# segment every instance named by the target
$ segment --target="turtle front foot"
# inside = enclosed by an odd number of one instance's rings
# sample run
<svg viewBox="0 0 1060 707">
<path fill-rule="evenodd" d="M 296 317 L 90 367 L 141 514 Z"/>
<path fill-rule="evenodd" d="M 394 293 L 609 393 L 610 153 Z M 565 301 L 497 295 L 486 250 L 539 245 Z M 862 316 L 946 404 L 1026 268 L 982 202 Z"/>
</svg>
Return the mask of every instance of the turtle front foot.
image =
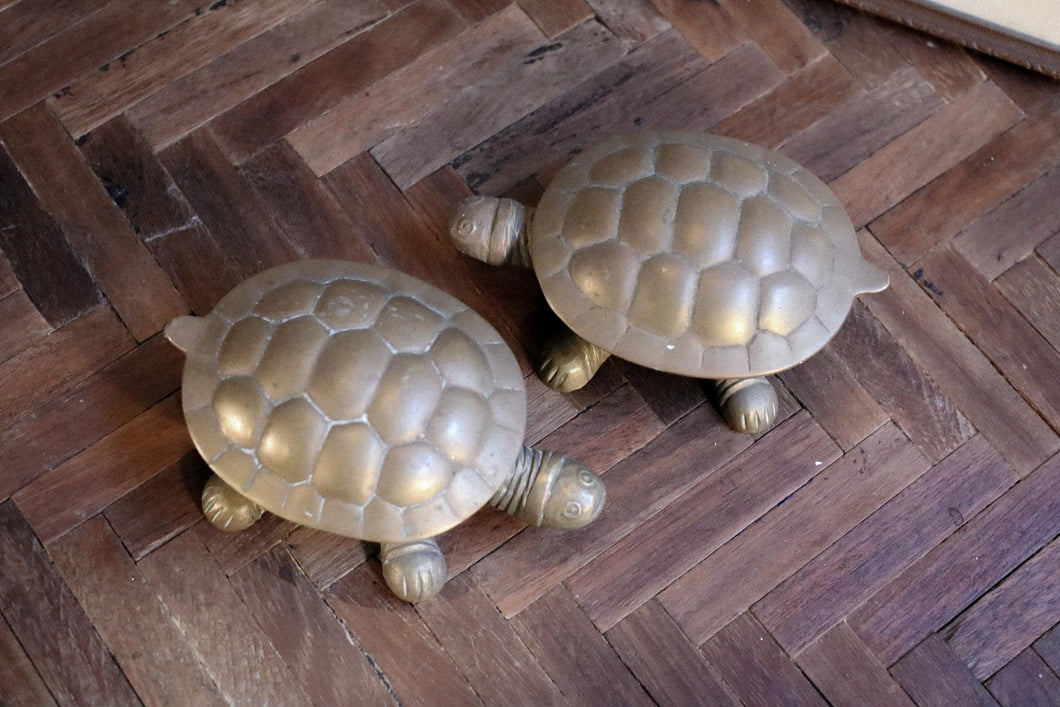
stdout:
<svg viewBox="0 0 1060 707">
<path fill-rule="evenodd" d="M 264 512 L 262 508 L 227 484 L 215 475 L 211 475 L 204 488 L 201 500 L 203 512 L 211 524 L 222 531 L 235 532 L 248 528 L 261 518 Z"/>
<path fill-rule="evenodd" d="M 380 555 L 384 578 L 390 589 L 402 600 L 412 603 L 416 603 L 431 599 L 438 595 L 445 583 L 447 576 L 446 562 L 435 540 L 427 539 L 401 543 L 382 543 Z"/>
<path fill-rule="evenodd" d="M 587 384 L 610 355 L 607 351 L 568 331 L 550 344 L 537 368 L 538 377 L 549 387 L 563 393 L 569 393 L 580 389 Z"/>
<path fill-rule="evenodd" d="M 756 377 L 743 379 L 725 379 L 716 382 L 717 408 L 719 412 L 729 425 L 737 431 L 749 434 L 756 434 L 768 430 L 776 419 L 778 407 L 778 397 L 771 383 L 766 378 Z"/>
</svg>

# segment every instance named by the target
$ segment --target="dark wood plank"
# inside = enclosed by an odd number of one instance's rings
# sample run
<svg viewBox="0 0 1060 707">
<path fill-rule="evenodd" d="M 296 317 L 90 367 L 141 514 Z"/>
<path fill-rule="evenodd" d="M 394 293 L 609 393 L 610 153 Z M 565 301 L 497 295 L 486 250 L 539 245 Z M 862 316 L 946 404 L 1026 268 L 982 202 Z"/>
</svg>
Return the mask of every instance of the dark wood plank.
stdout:
<svg viewBox="0 0 1060 707">
<path fill-rule="evenodd" d="M 54 699 L 8 624 L 0 616 L 0 657 L 6 669 L 0 674 L 0 698 L 5 704 L 16 705 L 56 705 Z"/>
<path fill-rule="evenodd" d="M 73 594 L 13 502 L 0 503 L 0 563 L 5 569 L 0 575 L 0 609 L 26 654 L 32 662 L 51 695 L 61 704 L 110 704 L 136 705 L 140 702 Z"/>
<path fill-rule="evenodd" d="M 127 114 L 155 149 L 165 148 L 213 118 L 314 60 L 385 13 L 378 3 L 351 3 L 325 0 L 314 3 L 282 23 L 214 59 L 208 64 L 167 85 L 133 107 Z"/>
<path fill-rule="evenodd" d="M 205 668 L 186 642 L 180 629 L 144 578 L 114 532 L 102 517 L 96 517 L 65 536 L 49 548 L 51 555 L 89 618 L 117 660 L 123 673 L 143 701 L 148 704 L 174 704 L 180 702 L 207 705 L 225 705 L 225 700 Z"/>
<path fill-rule="evenodd" d="M 97 127 L 76 141 L 89 166 L 140 238 L 149 243 L 153 240 L 198 225 L 200 221 L 167 172 L 158 161 L 149 145 L 125 116 L 119 116 Z"/>
<path fill-rule="evenodd" d="M 115 361 L 68 391 L 41 399 L 38 406 L 0 430 L 0 452 L 5 460 L 5 471 L 0 480 L 0 497 L 5 497 L 104 437 L 160 401 L 179 387 L 184 356 L 160 335 L 130 352 L 116 357 Z"/>
<path fill-rule="evenodd" d="M 324 187 L 286 142 L 281 142 L 262 150 L 240 167 L 240 173 L 260 196 L 260 203 L 284 232 L 288 241 L 295 245 L 301 254 L 315 258 L 334 258 L 364 262 L 374 262 L 376 257 L 365 242 L 350 236 L 358 229 L 351 216 L 343 210 L 332 193 Z"/>
<path fill-rule="evenodd" d="M 315 586 L 322 591 L 349 572 L 363 564 L 368 557 L 368 543 L 357 539 L 300 526 L 293 531 L 285 540 L 285 544 L 301 569 Z"/>
<path fill-rule="evenodd" d="M 570 594 L 561 587 L 556 587 L 512 619 L 511 624 L 535 658 L 562 692 L 568 704 L 575 705 L 621 704 L 626 705 L 649 705 L 653 704 L 641 685 L 584 613 L 577 606 Z"/>
<path fill-rule="evenodd" d="M 1060 512 L 1060 501 L 1052 491 L 1060 478 L 1060 456 L 1056 456 L 1022 481 L 895 579 L 885 585 L 859 609 L 851 615 L 850 624 L 885 664 L 892 663 L 927 635 L 937 631 L 1055 536 L 1055 520 Z"/>
<path fill-rule="evenodd" d="M 778 374 L 785 385 L 845 452 L 850 449 L 877 429 L 889 419 L 887 414 L 856 378 L 837 351 L 837 346 L 833 344 L 826 347 L 799 365 Z"/>
<path fill-rule="evenodd" d="M 649 601 L 618 623 L 605 634 L 608 641 L 657 704 L 679 707 L 687 705 L 740 705 L 739 700 L 717 675 L 701 653 L 689 643 L 683 633 L 656 601 Z"/>
<path fill-rule="evenodd" d="M 637 112 L 634 124 L 650 126 L 657 129 L 669 129 L 707 131 L 717 124 L 772 90 L 784 80 L 785 75 L 755 43 L 740 46 L 690 79 L 641 107 Z M 705 95 L 712 96 L 706 102 L 698 99 Z"/>
<path fill-rule="evenodd" d="M 956 451 L 858 525 L 753 606 L 754 614 L 786 650 L 794 655 L 860 605 L 877 591 L 999 497 L 1020 478 L 980 436 Z"/>
<path fill-rule="evenodd" d="M 1003 378 L 979 350 L 960 333 L 949 319 L 936 307 L 923 306 L 930 298 L 872 237 L 862 237 L 862 250 L 868 259 L 888 271 L 891 285 L 883 292 L 866 298 L 866 305 L 908 354 L 957 406 L 961 412 L 1023 476 L 1036 468 L 1060 448 L 1060 439 Z"/>
<path fill-rule="evenodd" d="M 841 452 L 808 414 L 800 413 L 770 431 L 760 442 L 747 449 L 667 506 L 665 510 L 639 526 L 571 577 L 567 583 L 568 588 L 601 631 L 606 631 L 720 547 L 737 536 L 768 511 L 808 482 L 814 475 L 839 457 Z"/>
<path fill-rule="evenodd" d="M 837 461 L 818 472 L 809 483 L 764 516 L 761 520 L 711 554 L 658 595 L 659 600 L 691 639 L 698 642 L 707 639 L 760 599 L 926 471 L 930 464 L 896 427 L 890 424 L 883 427 Z M 750 566 L 747 558 L 756 558 L 755 564 Z"/>
<path fill-rule="evenodd" d="M 329 52 L 290 75 L 270 85 L 212 121 L 211 130 L 228 156 L 239 164 L 265 146 L 279 140 L 299 125 L 319 115 L 345 98 L 366 89 L 374 83 L 413 61 L 425 52 L 454 36 L 466 25 L 445 0 L 420 0 L 369 29 L 354 36 Z"/>
<path fill-rule="evenodd" d="M 141 560 L 138 567 L 180 627 L 186 640 L 203 663 L 228 702 L 247 704 L 269 702 L 296 705 L 312 704 L 290 669 L 242 602 L 222 570 L 212 558 L 197 532 L 184 533 Z"/>
<path fill-rule="evenodd" d="M 1018 121 L 1021 112 L 994 84 L 983 83 L 936 113 L 845 173 L 830 185 L 848 210 L 856 228 L 872 220 L 979 149 L 986 143 Z"/>
<path fill-rule="evenodd" d="M 0 4 L 0 10 L 10 4 L 15 5 L 7 10 L 0 28 L 0 64 L 6 63 L 23 53 L 65 29 L 69 25 L 74 24 L 102 8 L 100 3 L 93 0 L 57 0 L 53 2 L 20 2 L 13 0 Z"/>
<path fill-rule="evenodd" d="M 297 678 L 299 684 L 314 704 L 324 705 L 348 702 L 354 694 L 359 705 L 393 705 L 397 703 L 369 659 L 351 639 L 332 611 L 286 550 L 277 547 L 231 576 L 230 581 L 263 631 Z"/>
<path fill-rule="evenodd" d="M 768 93 L 757 99 L 717 124 L 711 131 L 771 148 L 776 148 L 792 136 L 806 129 L 861 92 L 860 87 L 847 70 L 832 55 L 825 55 L 795 73 Z"/>
<path fill-rule="evenodd" d="M 647 445 L 610 470 L 606 475 L 607 497 L 605 511 L 588 527 L 565 533 L 527 530 L 506 543 L 501 550 L 479 561 L 471 571 L 505 616 L 511 616 L 526 608 L 556 584 L 587 563 L 750 445 L 749 439 L 718 424 L 712 411 L 701 406 L 666 430 Z"/>
<path fill-rule="evenodd" d="M 503 705 L 512 704 L 555 705 L 567 704 L 559 690 L 520 639 L 512 625 L 499 614 L 487 596 L 467 572 L 449 580 L 438 599 L 417 605 L 416 609 L 430 630 L 462 669 L 479 698 L 486 704 Z"/>
<path fill-rule="evenodd" d="M 266 514 L 263 518 L 248 529 L 233 533 L 222 531 L 207 523 L 200 524 L 199 534 L 206 544 L 208 549 L 225 573 L 231 575 L 284 541 L 298 526 L 275 515 Z"/>
<path fill-rule="evenodd" d="M 1058 624 L 1040 638 L 1033 644 L 1033 648 L 1038 655 L 1051 667 L 1053 671 L 1060 675 L 1060 624 Z"/>
<path fill-rule="evenodd" d="M 144 41 L 193 15 L 196 4 L 190 0 L 177 0 L 162 7 L 138 6 L 130 8 L 119 2 L 108 2 L 80 23 L 73 23 L 0 67 L 0 121 L 18 113 L 64 87 L 72 79 L 134 49 Z"/>
<path fill-rule="evenodd" d="M 1060 118 L 1050 117 L 1023 120 L 1001 134 L 970 156 L 872 222 L 869 228 L 901 264 L 911 264 L 927 253 L 930 249 L 954 236 L 989 210 L 1001 203 L 1052 166 L 1060 156 L 1060 147 L 1056 138 L 1060 125 Z"/>
<path fill-rule="evenodd" d="M 177 461 L 193 448 L 181 413 L 177 396 L 170 396 L 105 437 L 71 459 L 37 478 L 14 496 L 24 516 L 44 543 L 50 543 L 100 511 L 116 499 Z"/>
<path fill-rule="evenodd" d="M 794 705 L 826 705 L 827 703 L 800 670 L 779 647 L 765 629 L 747 612 L 738 616 L 699 648 L 703 654 L 728 685 L 744 704 L 769 705 L 777 704 Z"/>
<path fill-rule="evenodd" d="M 207 314 L 223 296 L 245 278 L 240 272 L 253 266 L 241 263 L 237 260 L 249 260 L 254 257 L 243 250 L 230 250 L 230 243 L 219 243 L 202 223 L 198 221 L 187 227 L 161 235 L 148 243 L 149 249 L 184 298 L 193 313 L 201 316 Z M 276 244 L 270 232 L 264 236 L 271 242 L 265 246 L 266 250 L 287 250 L 286 244 Z"/>
<path fill-rule="evenodd" d="M 0 300 L 0 320 L 6 324 L 0 332 L 0 363 L 14 356 L 52 331 L 52 327 L 44 318 L 23 290 L 20 289 Z"/>
<path fill-rule="evenodd" d="M 629 38 L 639 42 L 647 41 L 670 28 L 670 24 L 659 12 L 649 0 L 586 0 L 600 22 L 606 26 L 616 36 Z"/>
<path fill-rule="evenodd" d="M 1056 270 L 1060 273 L 1060 232 L 1040 244 L 1036 250 L 1039 255 Z"/>
<path fill-rule="evenodd" d="M 826 182 L 833 180 L 937 112 L 943 104 L 942 99 L 916 71 L 910 68 L 896 73 L 864 94 L 855 97 L 830 112 L 819 121 L 784 143 L 781 150 Z"/>
<path fill-rule="evenodd" d="M 234 269 L 240 280 L 267 268 L 299 257 L 299 251 L 286 240 L 260 204 L 256 194 L 245 180 L 227 160 L 207 131 L 199 131 L 161 152 L 161 160 Z"/>
<path fill-rule="evenodd" d="M 715 61 L 746 40 L 759 45 L 769 53 L 770 59 L 787 73 L 792 74 L 828 51 L 780 0 L 720 0 L 716 3 L 699 4 L 681 3 L 676 0 L 655 0 L 655 4 L 674 26 L 684 34 L 709 61 Z"/>
<path fill-rule="evenodd" d="M 1020 261 L 996 279 L 994 283 L 1004 296 L 1035 328 L 1054 348 L 1060 351 L 1060 279 L 1055 272 L 1038 257 L 1030 257 Z"/>
<path fill-rule="evenodd" d="M 915 444 L 934 462 L 940 461 L 974 435 L 975 430 L 950 400 L 863 304 L 856 301 L 847 320 L 829 346 L 854 373 L 858 380 Z"/>
<path fill-rule="evenodd" d="M 632 126 L 642 106 L 707 68 L 708 64 L 675 30 L 669 30 L 639 46 L 613 65 L 587 78 L 564 94 L 545 104 L 523 119 L 500 131 L 454 160 L 453 165 L 471 188 L 482 193 L 502 194 L 532 175 L 551 172 L 597 138 L 595 131 L 606 125 Z"/>
<path fill-rule="evenodd" d="M 92 273 L 101 289 L 138 341 L 143 341 L 161 330 L 169 320 L 187 312 L 187 308 L 161 269 L 132 230 L 85 162 L 63 127 L 43 105 L 37 105 L 0 125 L 0 137 L 46 209 L 62 224 L 65 234 Z"/>
<path fill-rule="evenodd" d="M 910 697 L 919 705 L 966 705 L 970 707 L 996 707 L 997 703 L 961 660 L 954 655 L 945 641 L 937 634 L 931 634 L 893 666 L 890 671 L 892 675 Z"/>
<path fill-rule="evenodd" d="M 928 34 L 895 25 L 885 26 L 889 29 L 886 34 L 887 41 L 895 47 L 900 55 L 933 85 L 936 91 L 948 101 L 953 101 L 986 79 L 986 73 L 972 58 L 964 47 Z"/>
<path fill-rule="evenodd" d="M 199 500 L 210 471 L 197 452 L 193 451 L 181 459 L 109 505 L 104 511 L 104 515 L 133 558 L 138 561 L 203 518 Z"/>
<path fill-rule="evenodd" d="M 1026 186 L 1010 199 L 1004 202 L 955 236 L 953 240 L 954 245 L 985 278 L 992 280 L 1019 260 L 1034 252 L 1035 248 L 1060 231 L 1060 215 L 1055 207 L 1055 195 L 1060 189 L 1060 169 L 1054 168 Z M 1054 136 L 1060 132 L 1059 127 L 1054 130 Z"/>
<path fill-rule="evenodd" d="M 235 48 L 310 5 L 312 0 L 265 0 L 249 7 L 238 3 L 211 4 L 169 31 L 160 33 L 117 60 L 102 65 L 98 70 L 84 74 L 51 99 L 50 105 L 73 136 L 81 136 L 173 82 Z"/>
<path fill-rule="evenodd" d="M 39 406 L 42 401 L 65 394 L 87 377 L 134 348 L 135 344 L 127 330 L 108 307 L 97 307 L 79 318 L 56 330 L 19 354 L 0 364 L 0 417 L 10 423 L 19 419 L 21 415 Z"/>
<path fill-rule="evenodd" d="M 361 566 L 330 586 L 324 595 L 329 605 L 344 623 L 351 636 L 369 656 L 391 686 L 398 701 L 402 704 L 428 705 L 437 703 L 439 696 L 454 704 L 478 705 L 482 703 L 458 667 L 424 623 L 412 606 L 396 598 L 384 584 L 378 563 L 369 563 Z"/>
<path fill-rule="evenodd" d="M 625 54 L 629 47 L 626 40 L 617 39 L 595 21 L 580 24 L 551 43 L 543 43 L 536 28 L 524 26 L 530 21 L 506 11 L 495 17 L 505 19 L 511 28 L 497 34 L 495 44 L 481 42 L 476 34 L 474 50 L 469 57 L 467 48 L 449 61 L 462 82 L 474 82 L 474 90 L 455 95 L 447 88 L 451 81 L 438 76 L 435 90 L 441 90 L 432 109 L 423 114 L 422 109 L 389 111 L 381 116 L 388 125 L 364 147 L 375 144 L 371 152 L 400 188 L 406 188 L 482 141 L 498 130 L 522 118 L 540 105 L 577 84 L 586 73 L 604 68 Z M 300 149 L 312 168 L 319 174 L 356 153 L 355 142 L 347 149 L 325 161 L 319 161 Z M 379 86 L 374 100 L 365 104 L 355 101 L 344 104 L 343 111 L 336 111 L 336 119 L 346 110 L 354 109 L 357 113 L 390 100 L 387 86 Z M 504 46 L 504 51 L 492 61 L 479 59 L 480 53 L 497 54 L 497 46 Z M 309 124 L 319 129 L 325 122 Z M 438 73 L 432 64 L 432 74 Z"/>
<path fill-rule="evenodd" d="M 1060 353 L 1047 342 L 1013 306 L 953 248 L 944 245 L 913 266 L 915 278 L 965 334 L 994 364 L 1008 380 L 1033 406 L 1054 429 L 1060 429 L 1060 376 L 1055 375 L 1060 368 Z"/>
<path fill-rule="evenodd" d="M 1060 678 L 1029 648 L 1014 659 L 997 673 L 987 684 L 988 689 L 1003 707 L 1047 707 L 1060 703 Z"/>
<path fill-rule="evenodd" d="M 584 0 L 518 0 L 519 5 L 535 23 L 546 37 L 551 39 L 563 33 L 580 23 L 595 16 L 593 10 Z"/>
<path fill-rule="evenodd" d="M 883 666 L 846 623 L 839 623 L 808 646 L 798 654 L 797 663 L 831 705 L 836 707 L 866 705 L 898 705 L 912 707 L 913 703 L 902 689 L 891 677 Z"/>
<path fill-rule="evenodd" d="M 52 327 L 61 327 L 100 302 L 100 292 L 54 218 L 45 211 L 6 149 L 0 148 L 0 244 L 15 285 L 20 285 L 34 305 Z"/>
<path fill-rule="evenodd" d="M 954 653 L 969 666 L 976 677 L 982 681 L 1002 668 L 1060 620 L 1060 543 L 1054 540 L 1036 554 L 960 616 L 944 633 Z"/>
</svg>

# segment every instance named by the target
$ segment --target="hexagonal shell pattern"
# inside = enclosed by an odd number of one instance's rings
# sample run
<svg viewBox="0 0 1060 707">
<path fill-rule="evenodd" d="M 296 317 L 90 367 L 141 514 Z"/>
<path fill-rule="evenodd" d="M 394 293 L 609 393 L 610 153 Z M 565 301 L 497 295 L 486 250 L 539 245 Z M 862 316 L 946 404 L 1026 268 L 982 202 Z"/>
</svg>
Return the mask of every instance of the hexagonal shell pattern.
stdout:
<svg viewBox="0 0 1060 707">
<path fill-rule="evenodd" d="M 461 302 L 415 278 L 388 269 L 345 261 L 303 260 L 270 269 L 235 287 L 201 323 L 202 335 L 187 357 L 183 381 L 185 418 L 197 448 L 220 478 L 269 511 L 297 523 L 371 541 L 397 541 L 436 536 L 481 508 L 512 473 L 525 435 L 526 401 L 522 375 L 514 357 L 496 330 Z"/>
<path fill-rule="evenodd" d="M 540 201 L 530 225 L 530 255 L 547 301 L 573 332 L 620 357 L 653 368 L 693 377 L 720 378 L 768 374 L 793 366 L 823 347 L 842 323 L 856 294 L 869 288 L 856 281 L 865 267 L 853 228 L 836 196 L 819 179 L 785 156 L 748 143 L 713 135 L 649 131 L 615 136 L 579 154 L 557 173 Z"/>
</svg>

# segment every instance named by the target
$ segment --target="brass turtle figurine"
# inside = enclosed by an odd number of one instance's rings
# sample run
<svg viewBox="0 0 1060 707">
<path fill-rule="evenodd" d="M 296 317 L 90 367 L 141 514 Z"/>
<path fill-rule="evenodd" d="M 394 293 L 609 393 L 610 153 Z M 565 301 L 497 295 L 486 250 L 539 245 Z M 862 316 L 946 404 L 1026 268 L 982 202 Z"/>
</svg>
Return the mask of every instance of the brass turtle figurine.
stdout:
<svg viewBox="0 0 1060 707">
<path fill-rule="evenodd" d="M 227 531 L 250 527 L 266 510 L 297 523 L 381 544 L 382 567 L 387 585 L 404 600 L 416 602 L 436 596 L 446 580 L 446 565 L 434 537 L 464 520 L 488 503 L 535 525 L 575 529 L 595 519 L 606 497 L 599 476 L 564 455 L 525 448 L 526 394 L 519 366 L 503 339 L 484 319 L 453 297 L 409 275 L 376 266 L 333 260 L 300 260 L 269 269 L 236 286 L 206 317 L 180 316 L 166 327 L 166 337 L 187 354 L 181 391 L 184 414 L 193 442 L 214 472 L 202 495 L 203 510 L 212 524 Z"/>
<path fill-rule="evenodd" d="M 544 383 L 564 393 L 584 386 L 610 354 L 649 368 L 714 381 L 715 402 L 726 421 L 737 430 L 754 434 L 769 428 L 776 416 L 777 394 L 765 376 L 796 365 L 823 347 L 841 326 L 857 293 L 882 291 L 889 284 L 886 272 L 863 259 L 849 216 L 832 191 L 815 176 L 782 154 L 744 142 L 708 134 L 646 131 L 612 137 L 578 154 L 555 175 L 534 211 L 510 199 L 474 196 L 459 203 L 450 214 L 449 234 L 460 251 L 494 265 L 509 264 L 533 267 L 548 304 L 571 330 L 549 345 L 537 370 Z"/>
</svg>

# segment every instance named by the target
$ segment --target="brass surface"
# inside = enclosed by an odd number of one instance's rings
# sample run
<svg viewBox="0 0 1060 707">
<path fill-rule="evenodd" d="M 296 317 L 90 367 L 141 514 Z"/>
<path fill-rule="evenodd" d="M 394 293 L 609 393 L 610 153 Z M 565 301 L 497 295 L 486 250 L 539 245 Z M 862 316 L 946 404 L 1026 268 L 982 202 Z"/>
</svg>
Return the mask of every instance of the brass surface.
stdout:
<svg viewBox="0 0 1060 707">
<path fill-rule="evenodd" d="M 521 261 L 510 253 L 527 251 L 548 303 L 577 338 L 562 337 L 548 351 L 538 371 L 545 383 L 566 393 L 587 383 L 608 352 L 647 367 L 682 375 L 712 379 L 753 379 L 794 366 L 822 348 L 841 326 L 857 294 L 882 290 L 888 283 L 887 274 L 862 258 L 852 225 L 839 201 L 823 182 L 786 156 L 754 145 L 718 136 L 690 133 L 645 131 L 612 137 L 580 153 L 558 172 L 545 191 L 525 232 L 494 214 L 513 211 L 507 201 L 474 196 L 454 208 L 450 234 L 461 251 L 494 264 Z M 732 389 L 722 413 L 731 425 L 752 433 L 769 426 L 777 398 L 765 380 Z"/>
<path fill-rule="evenodd" d="M 229 531 L 249 527 L 267 510 L 297 523 L 384 544 L 384 575 L 395 592 L 412 602 L 436 595 L 445 580 L 445 564 L 432 537 L 461 522 L 507 489 L 520 488 L 519 498 L 504 509 L 536 525 L 576 528 L 597 517 L 605 496 L 597 475 L 564 456 L 525 449 L 526 400 L 522 375 L 511 351 L 490 324 L 457 300 L 419 280 L 388 269 L 339 261 L 303 260 L 272 268 L 237 286 L 207 317 L 179 317 L 166 328 L 166 336 L 186 353 L 182 406 L 194 442 L 215 473 L 203 494 L 203 508 L 212 524 Z"/>
</svg>

